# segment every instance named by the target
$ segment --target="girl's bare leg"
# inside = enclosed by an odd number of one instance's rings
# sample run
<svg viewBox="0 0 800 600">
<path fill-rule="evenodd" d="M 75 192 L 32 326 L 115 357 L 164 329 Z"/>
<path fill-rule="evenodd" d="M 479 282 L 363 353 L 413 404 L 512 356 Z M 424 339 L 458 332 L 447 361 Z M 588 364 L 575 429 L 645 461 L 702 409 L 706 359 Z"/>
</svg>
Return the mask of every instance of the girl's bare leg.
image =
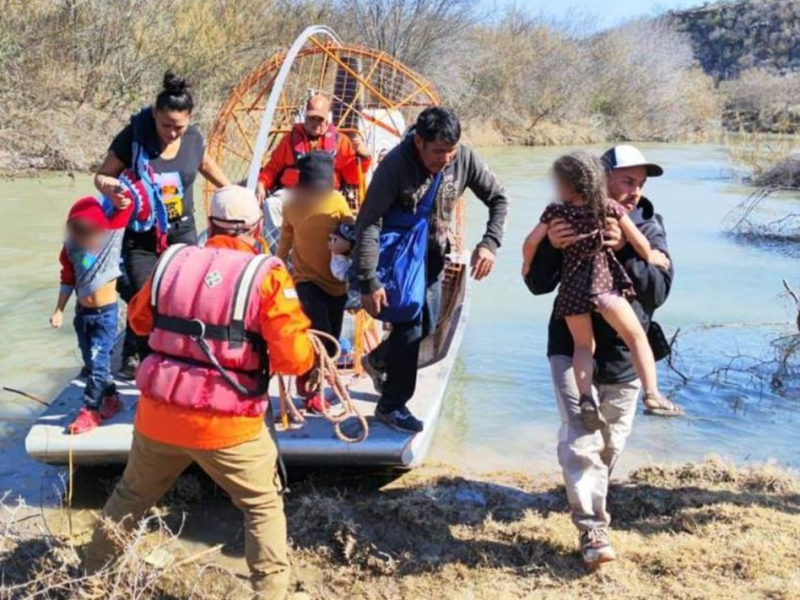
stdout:
<svg viewBox="0 0 800 600">
<path fill-rule="evenodd" d="M 593 380 L 595 341 L 590 313 L 575 315 L 566 317 L 566 321 L 574 343 L 573 368 L 579 393 L 583 396 L 591 396 Z"/>
<path fill-rule="evenodd" d="M 622 297 L 615 297 L 603 303 L 598 311 L 609 324 L 620 336 L 631 351 L 635 369 L 641 380 L 646 396 L 660 397 L 655 359 L 646 334 L 630 303 Z"/>
<path fill-rule="evenodd" d="M 586 429 L 592 432 L 602 429 L 606 424 L 592 389 L 593 384 L 594 356 L 595 341 L 592 327 L 591 314 L 584 314 L 565 317 L 566 321 L 574 342 L 573 369 L 580 396 L 579 403 L 583 423 Z"/>
</svg>

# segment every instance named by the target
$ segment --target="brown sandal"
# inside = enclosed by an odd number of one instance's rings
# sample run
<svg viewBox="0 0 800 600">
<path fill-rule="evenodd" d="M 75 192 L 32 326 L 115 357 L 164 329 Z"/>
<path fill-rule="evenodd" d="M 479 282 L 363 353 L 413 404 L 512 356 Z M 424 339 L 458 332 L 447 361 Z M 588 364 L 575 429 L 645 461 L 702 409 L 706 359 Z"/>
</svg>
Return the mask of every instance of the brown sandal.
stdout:
<svg viewBox="0 0 800 600">
<path fill-rule="evenodd" d="M 644 397 L 644 414 L 648 416 L 667 417 L 679 417 L 685 414 L 683 407 L 670 401 L 669 399 L 659 395 L 650 395 L 646 394 Z"/>
<path fill-rule="evenodd" d="M 579 407 L 583 424 L 586 429 L 592 433 L 604 428 L 608 424 L 595 399 L 592 395 L 581 395 L 579 401 Z"/>
</svg>

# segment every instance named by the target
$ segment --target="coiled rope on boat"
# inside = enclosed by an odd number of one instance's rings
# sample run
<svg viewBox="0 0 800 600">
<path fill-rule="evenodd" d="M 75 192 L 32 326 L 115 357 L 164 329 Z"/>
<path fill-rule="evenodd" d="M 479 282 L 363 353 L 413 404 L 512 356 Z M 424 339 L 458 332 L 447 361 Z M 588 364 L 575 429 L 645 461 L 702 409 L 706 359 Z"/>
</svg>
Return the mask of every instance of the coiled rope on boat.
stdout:
<svg viewBox="0 0 800 600">
<path fill-rule="evenodd" d="M 307 385 L 318 392 L 323 399 L 321 416 L 333 425 L 334 433 L 339 440 L 346 443 L 358 443 L 366 440 L 369 433 L 369 427 L 366 419 L 357 409 L 350 395 L 349 390 L 338 371 L 337 363 L 341 356 L 341 347 L 338 340 L 325 332 L 310 330 L 310 336 L 315 355 L 315 365 Z M 290 426 L 290 422 L 302 425 L 306 422 L 304 416 L 298 411 L 289 395 L 289 386 L 284 376 L 278 376 L 279 394 L 282 427 L 287 430 Z M 359 434 L 353 438 L 342 432 L 342 424 L 352 418 L 358 421 L 360 428 Z M 328 385 L 341 406 L 341 410 L 333 412 L 328 408 L 325 399 Z M 334 355 L 330 355 L 325 344 L 328 340 L 335 349 Z"/>
</svg>

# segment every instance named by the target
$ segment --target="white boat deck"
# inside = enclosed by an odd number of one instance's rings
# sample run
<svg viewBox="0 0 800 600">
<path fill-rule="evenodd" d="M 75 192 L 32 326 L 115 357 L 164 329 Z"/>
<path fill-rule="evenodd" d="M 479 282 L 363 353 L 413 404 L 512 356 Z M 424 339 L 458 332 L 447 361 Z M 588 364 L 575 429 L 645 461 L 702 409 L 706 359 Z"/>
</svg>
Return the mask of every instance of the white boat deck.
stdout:
<svg viewBox="0 0 800 600">
<path fill-rule="evenodd" d="M 378 397 L 369 378 L 351 379 L 351 395 L 359 411 L 366 416 L 369 424 L 369 436 L 365 442 L 349 444 L 336 439 L 331 424 L 319 416 L 309 415 L 301 428 L 277 432 L 280 449 L 287 464 L 346 466 L 385 466 L 414 467 L 422 461 L 432 441 L 448 382 L 462 338 L 466 319 L 466 308 L 464 304 L 451 315 L 448 339 L 442 344 L 443 353 L 438 361 L 420 370 L 416 394 L 408 405 L 411 411 L 425 423 L 425 431 L 416 435 L 400 433 L 375 420 L 373 416 Z M 65 464 L 71 452 L 74 465 L 125 463 L 131 444 L 133 420 L 139 393 L 132 384 L 117 382 L 124 410 L 97 429 L 81 435 L 69 436 L 65 427 L 73 420 L 81 405 L 84 381 L 72 380 L 33 425 L 25 441 L 26 450 L 31 457 L 46 463 Z M 341 425 L 346 435 L 356 436 L 359 425 L 355 419 Z M 272 405 L 277 413 L 277 388 L 271 388 Z"/>
</svg>

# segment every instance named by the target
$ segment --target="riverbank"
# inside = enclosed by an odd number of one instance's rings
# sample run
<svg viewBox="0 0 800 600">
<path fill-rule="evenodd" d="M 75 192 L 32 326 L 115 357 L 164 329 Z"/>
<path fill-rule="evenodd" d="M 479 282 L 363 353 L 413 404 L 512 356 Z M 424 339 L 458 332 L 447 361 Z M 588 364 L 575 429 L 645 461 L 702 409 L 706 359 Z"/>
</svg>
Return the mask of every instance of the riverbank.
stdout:
<svg viewBox="0 0 800 600">
<path fill-rule="evenodd" d="M 622 558 L 596 573 L 586 573 L 575 550 L 577 537 L 567 514 L 563 487 L 534 476 L 510 473 L 470 477 L 445 466 L 431 466 L 390 480 L 374 475 L 333 474 L 304 476 L 287 498 L 296 586 L 318 600 L 348 599 L 359 600 L 434 598 L 484 600 L 528 598 L 582 599 L 590 597 L 624 600 L 665 597 L 702 599 L 745 598 L 791 599 L 800 595 L 797 540 L 800 535 L 800 482 L 794 475 L 768 466 L 740 469 L 715 459 L 699 464 L 641 468 L 612 488 L 613 540 Z M 183 528 L 180 544 L 153 517 L 150 530 L 130 539 L 121 565 L 83 583 L 104 599 L 201 598 L 212 600 L 242 597 L 244 578 L 239 515 L 221 494 L 195 474 L 189 474 L 156 512 L 171 531 Z M 10 532 L 0 543 L 0 570 L 5 576 L 0 599 L 17 600 L 39 591 L 39 598 L 65 598 L 78 587 L 78 552 L 88 536 L 90 517 L 103 499 L 77 494 L 72 538 L 57 515 L 48 515 L 50 535 L 38 534 L 31 520 L 14 523 L 6 506 L 0 524 Z M 220 557 L 206 551 L 216 543 L 225 544 Z M 157 565 L 172 562 L 172 567 L 159 571 Z"/>
<path fill-rule="evenodd" d="M 100 164 L 114 135 L 125 126 L 125 119 L 120 119 L 118 115 L 108 116 L 84 106 L 76 113 L 70 115 L 68 111 L 60 111 L 41 121 L 36 120 L 26 124 L 24 128 L 29 134 L 22 138 L 12 131 L 4 132 L 0 129 L 0 178 L 13 179 L 40 176 L 45 173 L 59 174 L 92 173 Z M 573 124 L 542 122 L 532 129 L 523 131 L 513 136 L 503 132 L 492 123 L 476 120 L 468 120 L 464 125 L 463 142 L 471 146 L 488 148 L 495 147 L 529 146 L 533 147 L 570 146 L 597 144 L 610 141 L 603 130 L 586 122 L 577 122 Z M 199 125 L 205 131 L 207 123 L 201 121 Z"/>
</svg>

